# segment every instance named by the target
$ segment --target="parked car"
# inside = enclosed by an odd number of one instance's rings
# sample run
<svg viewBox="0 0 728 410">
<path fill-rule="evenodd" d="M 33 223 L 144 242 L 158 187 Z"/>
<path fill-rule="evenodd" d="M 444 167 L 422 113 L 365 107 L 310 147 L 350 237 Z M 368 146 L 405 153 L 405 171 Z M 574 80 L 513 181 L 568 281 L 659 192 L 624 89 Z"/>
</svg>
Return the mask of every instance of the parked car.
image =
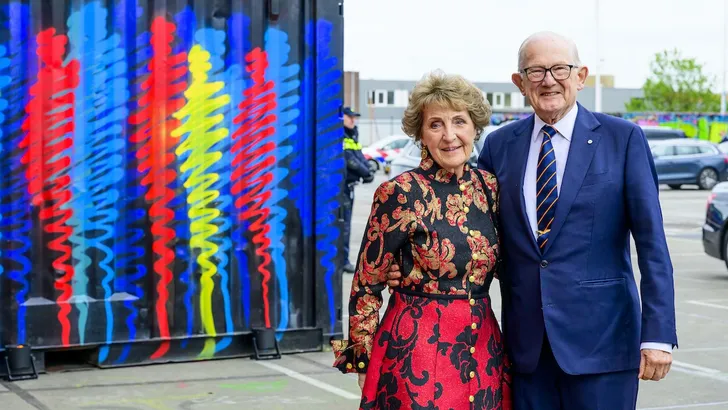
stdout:
<svg viewBox="0 0 728 410">
<path fill-rule="evenodd" d="M 723 260 L 728 269 L 728 182 L 722 182 L 715 185 L 708 197 L 705 221 L 702 230 L 702 241 L 704 250 L 706 254 L 712 257 Z"/>
<path fill-rule="evenodd" d="M 379 140 L 362 149 L 362 152 L 367 160 L 370 168 L 373 172 L 377 171 L 389 160 L 396 158 L 411 139 L 405 135 L 393 135 Z"/>
<path fill-rule="evenodd" d="M 650 141 L 650 146 L 654 160 L 659 183 L 666 184 L 673 189 L 680 189 L 682 185 L 696 185 L 703 190 L 712 189 L 718 182 L 726 181 L 728 174 L 728 155 L 720 151 L 717 145 L 701 140 L 687 138 L 685 139 L 672 139 L 656 141 Z"/>
<path fill-rule="evenodd" d="M 395 176 L 412 169 L 416 168 L 419 164 L 421 159 L 420 154 L 421 150 L 412 141 L 403 149 L 399 157 L 387 161 L 384 169 L 385 174 Z M 484 142 L 488 135 L 493 131 L 515 120 L 509 120 L 496 125 L 490 125 L 486 126 L 481 137 L 474 144 L 474 148 L 469 162 L 471 166 L 476 167 L 479 154 L 482 150 Z"/>
<path fill-rule="evenodd" d="M 414 140 L 410 139 L 410 142 L 403 149 L 399 156 L 389 163 L 385 171 L 389 176 L 394 177 L 402 173 L 418 167 L 421 161 L 421 148 L 415 144 Z M 477 166 L 479 151 L 476 144 L 473 149 L 469 162 L 472 167 Z"/>
<path fill-rule="evenodd" d="M 654 126 L 642 125 L 641 127 L 648 141 L 652 141 L 673 139 L 688 138 L 683 130 L 662 126 Z"/>
</svg>

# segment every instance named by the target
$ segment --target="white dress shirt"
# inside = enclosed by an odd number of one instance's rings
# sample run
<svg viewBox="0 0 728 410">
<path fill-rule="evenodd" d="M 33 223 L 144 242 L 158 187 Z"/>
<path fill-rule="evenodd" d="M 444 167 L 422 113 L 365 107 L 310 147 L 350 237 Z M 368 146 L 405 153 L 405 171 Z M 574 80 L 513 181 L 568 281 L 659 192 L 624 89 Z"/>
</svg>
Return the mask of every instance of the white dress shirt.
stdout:
<svg viewBox="0 0 728 410">
<path fill-rule="evenodd" d="M 538 159 L 543 138 L 542 127 L 547 124 L 539 116 L 535 115 L 534 126 L 530 140 L 530 145 L 523 186 L 523 191 L 528 219 L 534 237 L 538 238 L 537 210 L 537 188 L 536 184 Z M 549 124 L 558 132 L 551 140 L 556 160 L 557 174 L 557 193 L 561 193 L 561 185 L 568 158 L 569 149 L 578 112 L 578 105 L 574 104 L 571 110 L 560 120 L 554 124 Z M 641 349 L 656 349 L 672 353 L 672 345 L 663 343 L 646 342 L 641 344 Z"/>
</svg>

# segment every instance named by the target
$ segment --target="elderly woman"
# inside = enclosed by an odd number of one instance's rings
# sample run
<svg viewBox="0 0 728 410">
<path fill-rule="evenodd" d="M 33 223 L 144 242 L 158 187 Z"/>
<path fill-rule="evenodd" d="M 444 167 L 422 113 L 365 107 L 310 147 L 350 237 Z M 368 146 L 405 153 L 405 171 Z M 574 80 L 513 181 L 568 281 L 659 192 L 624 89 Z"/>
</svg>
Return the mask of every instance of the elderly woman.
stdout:
<svg viewBox="0 0 728 410">
<path fill-rule="evenodd" d="M 500 330 L 492 309 L 488 291 L 498 269 L 500 256 L 497 216 L 497 185 L 493 175 L 468 166 L 474 143 L 490 120 L 491 110 L 481 91 L 460 76 L 435 73 L 427 76 L 415 86 L 403 119 L 403 130 L 422 146 L 420 166 L 380 185 L 376 191 L 353 279 L 349 304 L 349 339 L 332 341 L 336 367 L 345 373 L 358 373 L 362 396 L 360 409 L 424 408 L 457 409 L 510 409 L 510 378 Z M 388 271 L 393 264 L 399 265 L 403 274 L 401 286 L 390 289 L 393 293 L 381 322 L 379 316 Z"/>
</svg>

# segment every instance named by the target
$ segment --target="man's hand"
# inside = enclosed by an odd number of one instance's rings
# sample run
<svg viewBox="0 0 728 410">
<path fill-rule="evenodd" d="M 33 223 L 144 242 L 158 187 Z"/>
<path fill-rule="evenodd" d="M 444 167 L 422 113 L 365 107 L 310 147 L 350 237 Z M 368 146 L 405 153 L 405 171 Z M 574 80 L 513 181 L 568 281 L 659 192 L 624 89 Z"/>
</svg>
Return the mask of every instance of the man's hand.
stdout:
<svg viewBox="0 0 728 410">
<path fill-rule="evenodd" d="M 358 376 L 358 384 L 361 390 L 363 391 L 364 386 L 366 377 L 366 373 L 359 373 Z"/>
<path fill-rule="evenodd" d="M 394 264 L 392 265 L 391 265 L 390 269 L 387 275 L 387 279 L 388 279 L 387 283 L 390 288 L 398 287 L 400 285 L 399 278 L 401 278 L 401 273 L 399 269 L 399 265 Z M 390 292 L 391 294 L 391 289 Z"/>
<path fill-rule="evenodd" d="M 670 369 L 672 361 L 672 354 L 664 351 L 651 349 L 641 350 L 641 357 L 640 368 L 638 377 L 642 380 L 647 380 L 658 381 L 664 378 L 668 373 Z"/>
</svg>

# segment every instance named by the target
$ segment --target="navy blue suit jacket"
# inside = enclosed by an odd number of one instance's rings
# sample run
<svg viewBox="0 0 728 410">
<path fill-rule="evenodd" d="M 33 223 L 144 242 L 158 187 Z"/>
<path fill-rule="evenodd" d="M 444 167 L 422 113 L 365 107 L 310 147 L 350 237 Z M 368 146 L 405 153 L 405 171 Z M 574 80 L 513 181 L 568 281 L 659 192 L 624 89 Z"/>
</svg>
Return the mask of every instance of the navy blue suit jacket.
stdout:
<svg viewBox="0 0 728 410">
<path fill-rule="evenodd" d="M 479 167 L 494 174 L 498 178 L 503 266 L 500 276 L 503 305 L 502 322 L 505 341 L 517 372 L 532 372 L 537 366 L 545 330 L 556 359 L 564 371 L 570 374 L 590 374 L 639 368 L 641 342 L 659 342 L 677 345 L 675 318 L 673 271 L 664 232 L 657 178 L 651 153 L 645 136 L 640 127 L 626 120 L 589 111 L 579 106 L 552 229 L 542 255 L 527 220 L 522 186 L 534 121 L 533 116 L 504 126 L 488 135 L 479 158 Z M 642 307 L 639 297 L 630 256 L 630 232 L 634 235 L 641 278 Z"/>
</svg>

